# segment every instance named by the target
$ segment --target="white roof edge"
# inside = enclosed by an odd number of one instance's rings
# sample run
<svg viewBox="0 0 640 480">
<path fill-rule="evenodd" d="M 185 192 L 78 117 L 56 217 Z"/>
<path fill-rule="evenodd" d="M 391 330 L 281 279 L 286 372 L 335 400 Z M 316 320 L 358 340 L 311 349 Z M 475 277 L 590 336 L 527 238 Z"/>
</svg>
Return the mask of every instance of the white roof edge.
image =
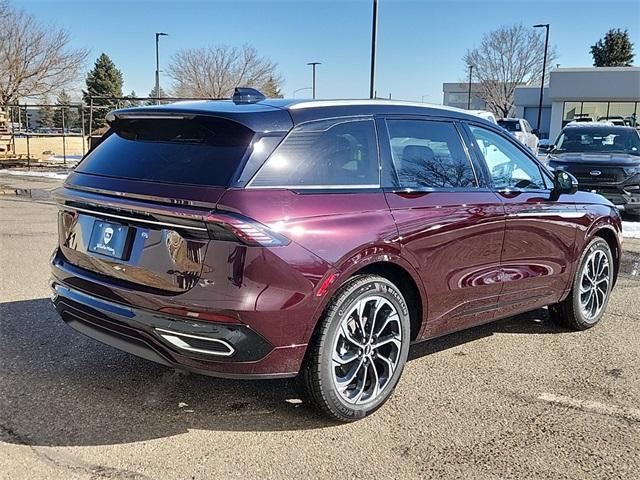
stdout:
<svg viewBox="0 0 640 480">
<path fill-rule="evenodd" d="M 552 69 L 550 73 L 576 72 L 587 72 L 610 71 L 621 71 L 640 72 L 640 67 L 631 66 L 629 67 L 573 67 L 561 68 Z"/>
<path fill-rule="evenodd" d="M 306 101 L 295 103 L 287 108 L 291 110 L 296 110 L 309 108 L 324 107 L 353 106 L 375 106 L 379 105 L 390 106 L 406 106 L 428 108 L 467 113 L 467 111 L 458 108 L 441 105 L 417 102 L 377 99 L 363 99 L 361 100 L 322 100 Z"/>
</svg>

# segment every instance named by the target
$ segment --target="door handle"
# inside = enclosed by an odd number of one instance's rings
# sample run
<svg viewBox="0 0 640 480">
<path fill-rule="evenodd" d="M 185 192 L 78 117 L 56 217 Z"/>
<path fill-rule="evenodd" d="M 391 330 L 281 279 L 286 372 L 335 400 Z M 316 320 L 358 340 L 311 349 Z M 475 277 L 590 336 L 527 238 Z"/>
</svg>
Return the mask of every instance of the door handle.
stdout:
<svg viewBox="0 0 640 480">
<path fill-rule="evenodd" d="M 518 194 L 522 193 L 522 190 L 520 188 L 510 187 L 506 187 L 495 191 L 497 192 L 497 193 L 505 195 L 509 195 Z"/>
</svg>

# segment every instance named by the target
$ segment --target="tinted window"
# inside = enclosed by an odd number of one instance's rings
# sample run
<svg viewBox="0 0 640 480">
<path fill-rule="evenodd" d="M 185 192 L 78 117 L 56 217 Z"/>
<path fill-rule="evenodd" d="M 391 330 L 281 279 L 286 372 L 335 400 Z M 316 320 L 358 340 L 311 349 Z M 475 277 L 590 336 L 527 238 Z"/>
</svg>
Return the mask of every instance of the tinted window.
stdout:
<svg viewBox="0 0 640 480">
<path fill-rule="evenodd" d="M 191 119 L 152 119 L 120 121 L 113 124 L 114 131 L 97 146 L 80 164 L 76 170 L 85 173 L 130 179 L 173 183 L 215 186 L 227 186 L 252 139 L 253 132 L 240 124 L 226 120 L 215 118 L 198 117 Z"/>
<path fill-rule="evenodd" d="M 470 126 L 472 132 L 484 157 L 494 184 L 495 189 L 509 188 L 532 189 L 543 189 L 547 188 L 540 169 L 537 164 L 510 141 L 498 134 L 480 127 Z"/>
<path fill-rule="evenodd" d="M 501 120 L 497 122 L 499 125 L 509 131 L 520 131 L 521 129 L 520 122 L 517 120 Z"/>
<path fill-rule="evenodd" d="M 370 119 L 342 120 L 312 122 L 295 127 L 262 167 L 250 183 L 250 187 L 331 187 L 348 186 L 363 187 L 379 187 L 379 169 L 374 121 Z"/>
<path fill-rule="evenodd" d="M 589 128 L 587 129 L 570 127 L 563 130 L 556 143 L 555 152 L 580 152 L 623 153 L 633 155 L 640 155 L 640 137 L 637 132 L 631 129 L 601 128 Z"/>
<path fill-rule="evenodd" d="M 454 125 L 448 123 L 417 120 L 387 120 L 393 159 L 400 187 L 417 189 L 426 188 L 460 188 L 476 186 L 474 173 L 461 143 L 460 137 Z"/>
</svg>

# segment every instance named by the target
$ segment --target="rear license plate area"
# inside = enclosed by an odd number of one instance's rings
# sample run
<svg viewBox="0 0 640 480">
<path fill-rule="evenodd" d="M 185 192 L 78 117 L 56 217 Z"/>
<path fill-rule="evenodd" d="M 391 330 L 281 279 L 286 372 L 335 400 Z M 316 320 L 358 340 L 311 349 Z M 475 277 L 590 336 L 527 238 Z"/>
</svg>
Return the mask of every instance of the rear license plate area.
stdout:
<svg viewBox="0 0 640 480">
<path fill-rule="evenodd" d="M 88 251 L 119 260 L 127 260 L 130 254 L 130 246 L 132 235 L 134 228 L 114 223 L 101 220 L 95 220 L 92 229 L 90 240 L 88 246 Z"/>
</svg>

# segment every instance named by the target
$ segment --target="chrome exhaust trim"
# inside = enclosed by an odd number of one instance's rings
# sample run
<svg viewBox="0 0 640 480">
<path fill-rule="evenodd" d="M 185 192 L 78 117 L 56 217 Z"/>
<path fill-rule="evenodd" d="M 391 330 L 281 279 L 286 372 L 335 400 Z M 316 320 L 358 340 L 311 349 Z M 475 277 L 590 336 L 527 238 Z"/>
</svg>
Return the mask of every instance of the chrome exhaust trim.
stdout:
<svg viewBox="0 0 640 480">
<path fill-rule="evenodd" d="M 181 350 L 198 353 L 212 355 L 227 357 L 232 356 L 235 352 L 233 346 L 223 339 L 217 339 L 189 334 L 158 328 L 155 329 L 159 336 L 177 348 Z M 189 339 L 194 339 L 200 341 L 210 342 L 214 344 L 222 345 L 225 349 L 225 351 L 215 350 L 210 350 L 206 349 L 201 346 L 195 347 L 189 343 Z"/>
</svg>

